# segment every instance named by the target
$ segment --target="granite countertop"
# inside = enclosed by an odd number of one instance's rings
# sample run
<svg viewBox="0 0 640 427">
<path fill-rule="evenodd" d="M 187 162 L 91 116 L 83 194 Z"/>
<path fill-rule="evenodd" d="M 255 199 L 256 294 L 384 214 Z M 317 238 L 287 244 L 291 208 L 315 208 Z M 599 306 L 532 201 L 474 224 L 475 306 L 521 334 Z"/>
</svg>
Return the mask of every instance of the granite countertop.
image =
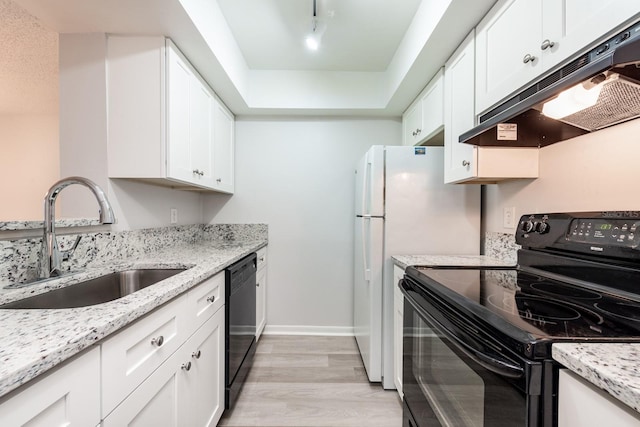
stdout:
<svg viewBox="0 0 640 427">
<path fill-rule="evenodd" d="M 581 344 L 565 343 L 552 344 L 552 355 L 554 359 L 575 373 L 616 398 L 636 411 L 640 412 L 640 367 L 638 363 L 640 356 L 640 344 L 630 343 L 585 343 Z"/>
<path fill-rule="evenodd" d="M 478 267 L 492 266 L 509 267 L 514 265 L 513 263 L 482 255 L 394 255 L 392 258 L 395 264 L 404 269 L 408 266 L 480 266 Z"/>
<path fill-rule="evenodd" d="M 202 240 L 192 244 L 178 243 L 144 255 L 111 262 L 107 265 L 88 268 L 82 273 L 17 289 L 0 289 L 0 304 L 5 303 L 112 272 L 132 268 L 170 268 L 189 267 L 186 271 L 115 301 L 81 308 L 50 310 L 41 309 L 25 310 L 0 309 L 0 397 L 90 346 L 227 267 L 234 262 L 266 245 L 267 240 L 235 241 Z"/>
</svg>

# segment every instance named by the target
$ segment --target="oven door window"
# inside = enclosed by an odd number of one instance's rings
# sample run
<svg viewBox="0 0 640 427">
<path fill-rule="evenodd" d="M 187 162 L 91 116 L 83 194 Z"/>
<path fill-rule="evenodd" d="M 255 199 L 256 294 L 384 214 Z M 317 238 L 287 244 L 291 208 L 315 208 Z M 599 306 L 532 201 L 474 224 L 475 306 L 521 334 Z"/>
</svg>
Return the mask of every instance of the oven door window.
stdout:
<svg viewBox="0 0 640 427">
<path fill-rule="evenodd" d="M 522 387 L 522 381 L 503 376 L 481 365 L 474 360 L 454 342 L 441 332 L 407 304 L 405 308 L 404 349 L 404 388 L 405 402 L 411 412 L 416 427 L 514 427 L 537 426 L 537 396 L 527 396 Z"/>
</svg>

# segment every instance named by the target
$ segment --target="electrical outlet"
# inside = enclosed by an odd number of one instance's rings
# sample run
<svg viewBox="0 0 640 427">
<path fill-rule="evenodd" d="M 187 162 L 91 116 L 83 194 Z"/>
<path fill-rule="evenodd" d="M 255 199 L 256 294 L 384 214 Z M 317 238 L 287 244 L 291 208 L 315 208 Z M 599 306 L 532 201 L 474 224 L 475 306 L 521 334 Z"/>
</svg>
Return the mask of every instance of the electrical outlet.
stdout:
<svg viewBox="0 0 640 427">
<path fill-rule="evenodd" d="M 170 211 L 170 223 L 172 224 L 176 224 L 178 221 L 178 210 L 175 208 L 171 208 Z"/>
<path fill-rule="evenodd" d="M 515 207 L 504 207 L 503 210 L 503 227 L 511 229 L 515 227 Z"/>
</svg>

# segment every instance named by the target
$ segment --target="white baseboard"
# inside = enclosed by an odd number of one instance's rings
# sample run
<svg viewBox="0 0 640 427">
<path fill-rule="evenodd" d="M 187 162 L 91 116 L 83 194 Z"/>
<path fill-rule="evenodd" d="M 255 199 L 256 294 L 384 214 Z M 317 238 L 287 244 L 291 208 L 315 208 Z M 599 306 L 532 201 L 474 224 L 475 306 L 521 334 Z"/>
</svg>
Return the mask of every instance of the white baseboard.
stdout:
<svg viewBox="0 0 640 427">
<path fill-rule="evenodd" d="M 353 327 L 349 327 L 345 326 L 341 327 L 337 326 L 312 326 L 290 325 L 266 325 L 262 334 L 269 335 L 305 335 L 328 336 L 354 336 Z"/>
</svg>

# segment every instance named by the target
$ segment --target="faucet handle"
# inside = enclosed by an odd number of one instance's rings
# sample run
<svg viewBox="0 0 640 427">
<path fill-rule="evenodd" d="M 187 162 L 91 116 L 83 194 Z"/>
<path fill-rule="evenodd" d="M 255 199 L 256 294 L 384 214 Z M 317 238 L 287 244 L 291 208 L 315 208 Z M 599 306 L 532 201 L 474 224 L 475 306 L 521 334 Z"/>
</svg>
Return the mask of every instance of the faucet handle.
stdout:
<svg viewBox="0 0 640 427">
<path fill-rule="evenodd" d="M 66 261 L 70 259 L 71 256 L 76 249 L 82 237 L 82 235 L 78 235 L 75 240 L 73 245 L 70 249 L 63 251 L 60 253 L 62 261 Z"/>
</svg>

